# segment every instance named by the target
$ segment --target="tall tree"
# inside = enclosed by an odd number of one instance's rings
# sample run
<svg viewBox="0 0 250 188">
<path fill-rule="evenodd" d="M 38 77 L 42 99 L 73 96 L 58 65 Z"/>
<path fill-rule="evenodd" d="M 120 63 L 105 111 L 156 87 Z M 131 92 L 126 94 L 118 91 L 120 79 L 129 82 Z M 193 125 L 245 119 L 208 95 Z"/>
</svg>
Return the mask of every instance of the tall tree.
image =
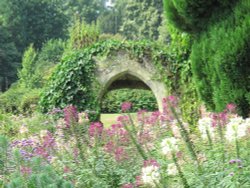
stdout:
<svg viewBox="0 0 250 188">
<path fill-rule="evenodd" d="M 114 34 L 119 33 L 119 30 L 122 24 L 124 17 L 125 11 L 124 7 L 126 7 L 127 3 L 125 0 L 116 0 L 114 3 L 114 7 L 106 7 L 105 11 L 98 17 L 98 24 L 102 33 L 107 33 Z"/>
<path fill-rule="evenodd" d="M 64 8 L 67 15 L 72 18 L 76 16 L 79 17 L 89 24 L 96 21 L 98 17 L 105 9 L 105 0 L 73 0 L 75 1 L 69 0 L 62 0 L 63 2 Z"/>
<path fill-rule="evenodd" d="M 67 19 L 63 12 L 60 5 L 59 0 L 49 1 L 51 0 L 22 0 L 24 1 L 16 0 L 2 0 L 2 4 L 0 12 L 2 12 L 4 22 L 7 27 L 12 34 L 16 45 L 19 51 L 23 52 L 25 48 L 29 46 L 29 44 L 33 43 L 35 48 L 41 48 L 42 44 L 46 41 L 53 38 L 59 38 L 65 36 L 65 27 L 67 23 Z"/>
<path fill-rule="evenodd" d="M 158 28 L 161 24 L 162 19 L 161 14 L 162 16 L 162 7 L 163 5 L 161 0 L 129 0 L 126 7 L 125 8 L 125 13 L 123 23 L 121 27 L 121 32 L 129 39 L 141 39 L 146 38 L 155 40 L 158 38 L 159 34 Z"/>
<path fill-rule="evenodd" d="M 18 60 L 20 56 L 14 44 L 11 40 L 11 37 L 7 30 L 4 26 L 0 25 L 0 92 L 6 90 L 10 84 L 11 83 L 16 79 L 16 72 L 18 65 Z"/>
</svg>

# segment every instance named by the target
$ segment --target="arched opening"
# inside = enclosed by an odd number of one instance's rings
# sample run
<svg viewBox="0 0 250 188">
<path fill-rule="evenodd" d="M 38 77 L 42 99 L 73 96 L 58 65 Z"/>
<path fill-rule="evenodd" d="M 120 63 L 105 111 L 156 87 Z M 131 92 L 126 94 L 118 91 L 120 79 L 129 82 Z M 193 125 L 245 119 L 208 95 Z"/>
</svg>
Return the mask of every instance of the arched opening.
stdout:
<svg viewBox="0 0 250 188">
<path fill-rule="evenodd" d="M 121 88 L 121 87 L 134 88 L 142 88 L 147 89 L 152 91 L 157 101 L 158 107 L 161 112 L 162 110 L 162 99 L 167 96 L 167 91 L 164 84 L 162 82 L 152 79 L 151 75 L 147 72 L 141 70 L 139 71 L 135 69 L 131 69 L 130 67 L 127 67 L 125 71 L 122 71 L 118 69 L 112 71 L 107 74 L 100 73 L 98 78 L 99 82 L 102 86 L 99 93 L 99 97 L 100 105 L 103 98 L 103 97 L 110 89 Z"/>
<path fill-rule="evenodd" d="M 132 107 L 131 112 L 134 113 L 142 109 L 149 111 L 155 111 L 159 109 L 159 104 L 158 104 L 156 96 L 150 87 L 146 83 L 136 76 L 126 71 L 115 76 L 108 82 L 101 95 L 100 101 L 102 115 L 101 120 L 106 123 L 107 122 L 110 124 L 114 123 L 116 118 L 121 111 L 121 103 L 128 101 L 132 103 Z"/>
</svg>

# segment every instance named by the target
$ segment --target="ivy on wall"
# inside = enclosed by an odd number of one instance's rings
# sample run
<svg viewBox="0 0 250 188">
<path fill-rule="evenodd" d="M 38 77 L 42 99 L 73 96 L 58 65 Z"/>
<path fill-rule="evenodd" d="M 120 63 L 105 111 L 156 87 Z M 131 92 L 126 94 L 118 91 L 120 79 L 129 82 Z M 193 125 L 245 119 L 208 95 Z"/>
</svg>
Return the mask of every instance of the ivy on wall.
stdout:
<svg viewBox="0 0 250 188">
<path fill-rule="evenodd" d="M 43 112 L 48 111 L 56 107 L 63 108 L 67 105 L 70 104 L 77 106 L 80 111 L 87 110 L 97 112 L 93 119 L 98 118 L 100 110 L 100 102 L 98 99 L 98 94 L 100 87 L 95 79 L 95 67 L 96 65 L 94 59 L 95 56 L 111 57 L 115 51 L 126 50 L 132 59 L 135 59 L 140 62 L 145 57 L 149 58 L 158 71 L 159 71 L 155 78 L 156 79 L 163 81 L 170 90 L 176 87 L 175 83 L 176 77 L 180 74 L 177 74 L 180 64 L 174 62 L 176 58 L 170 55 L 168 48 L 153 42 L 145 41 L 136 42 L 134 41 L 124 41 L 108 40 L 100 42 L 71 54 L 64 57 L 60 65 L 58 66 L 50 79 L 41 96 L 40 105 Z"/>
</svg>

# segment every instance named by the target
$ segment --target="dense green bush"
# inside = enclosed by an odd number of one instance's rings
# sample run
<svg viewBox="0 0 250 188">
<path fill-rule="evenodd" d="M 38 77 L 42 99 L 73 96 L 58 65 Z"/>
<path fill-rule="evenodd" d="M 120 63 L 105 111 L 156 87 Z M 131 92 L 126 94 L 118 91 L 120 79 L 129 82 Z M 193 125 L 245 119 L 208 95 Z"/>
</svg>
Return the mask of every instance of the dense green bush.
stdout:
<svg viewBox="0 0 250 188">
<path fill-rule="evenodd" d="M 51 75 L 53 71 L 55 66 L 60 62 L 64 52 L 66 46 L 65 42 L 59 39 L 60 40 L 50 40 L 46 43 L 43 45 L 42 49 L 38 52 L 35 72 L 36 73 L 34 74 L 39 76 L 40 83 L 42 87 L 47 81 Z"/>
<path fill-rule="evenodd" d="M 0 95 L 0 108 L 2 112 L 15 113 L 30 113 L 34 111 L 35 110 L 39 100 L 40 96 L 40 89 L 30 89 L 23 87 L 16 83 L 17 84 L 13 84 L 11 88 L 7 91 L 4 93 Z"/>
<path fill-rule="evenodd" d="M 35 89 L 31 90 L 23 94 L 22 98 L 19 108 L 20 112 L 25 113 L 31 113 L 35 111 L 36 110 L 37 110 L 38 103 L 40 99 L 40 97 L 41 89 Z"/>
<path fill-rule="evenodd" d="M 211 25 L 208 32 L 202 33 L 193 46 L 193 51 L 191 59 L 193 64 L 193 70 L 196 76 L 196 84 L 200 94 L 203 99 L 210 108 L 219 111 L 223 110 L 226 104 L 232 102 L 238 105 L 241 114 L 246 115 L 249 113 L 250 107 L 250 103 L 247 102 L 246 96 L 250 91 L 250 63 L 249 65 L 250 55 L 249 53 L 250 49 L 250 21 L 249 23 L 250 15 L 249 10 L 250 4 L 245 1 L 241 1 L 234 9 L 234 14 L 225 15 L 226 18 L 218 23 Z"/>
<path fill-rule="evenodd" d="M 233 103 L 237 104 L 240 114 L 247 116 L 250 109 L 250 104 L 247 98 L 249 98 L 250 86 L 250 64 L 249 66 L 250 57 L 249 53 L 250 47 L 250 21 L 250 11 L 249 13 L 250 4 L 248 0 L 230 1 L 213 1 L 219 6 L 217 7 L 213 4 L 208 4 L 212 1 L 197 1 L 186 1 L 178 2 L 169 0 L 165 0 L 165 4 L 166 14 L 171 21 L 173 23 L 179 28 L 185 31 L 188 31 L 194 34 L 194 39 L 191 56 L 192 70 L 195 80 L 195 85 L 202 99 L 210 110 L 220 111 L 223 110 L 228 103 Z M 203 29 L 197 29 L 196 26 L 197 26 Z M 203 25 L 199 26 L 198 22 L 199 22 Z M 192 4 L 196 6 L 187 6 Z M 200 14 L 202 18 L 198 18 Z M 212 10 L 219 9 L 216 11 Z"/>
<path fill-rule="evenodd" d="M 150 111 L 156 111 L 158 107 L 157 102 L 154 95 L 151 91 L 147 90 L 133 89 L 120 89 L 118 90 L 114 90 L 107 93 L 104 97 L 101 106 L 101 112 L 104 113 L 117 113 L 121 111 L 121 104 L 124 102 L 128 101 L 132 103 L 132 107 L 131 112 L 136 112 L 142 109 Z"/>
<path fill-rule="evenodd" d="M 165 12 L 170 22 L 172 23 L 178 28 L 184 31 L 190 32 L 194 33 L 199 32 L 207 28 L 208 23 L 211 17 L 211 16 L 215 15 L 216 19 L 218 19 L 218 15 L 225 10 L 228 10 L 234 6 L 235 2 L 240 1 L 238 0 L 209 0 L 211 1 L 203 0 L 183 0 L 179 1 L 171 0 L 164 0 Z"/>
<path fill-rule="evenodd" d="M 40 90 L 50 75 L 52 71 L 56 64 L 60 61 L 65 45 L 63 41 L 59 40 L 51 40 L 45 43 L 41 51 L 36 51 L 32 45 L 25 51 L 22 62 L 22 69 L 20 69 L 18 75 L 19 79 L 17 83 L 13 84 L 10 89 L 6 92 L 0 95 L 0 105 L 2 111 L 15 113 L 17 112 L 26 113 L 30 113 L 35 110 L 39 100 L 40 94 Z"/>
<path fill-rule="evenodd" d="M 22 99 L 22 97 L 25 93 L 30 92 L 25 88 L 21 87 L 16 83 L 17 84 L 13 84 L 11 88 L 4 93 L 0 95 L 0 107 L 1 111 L 6 112 L 10 112 L 15 113 L 19 112 L 19 107 L 21 103 Z"/>
</svg>

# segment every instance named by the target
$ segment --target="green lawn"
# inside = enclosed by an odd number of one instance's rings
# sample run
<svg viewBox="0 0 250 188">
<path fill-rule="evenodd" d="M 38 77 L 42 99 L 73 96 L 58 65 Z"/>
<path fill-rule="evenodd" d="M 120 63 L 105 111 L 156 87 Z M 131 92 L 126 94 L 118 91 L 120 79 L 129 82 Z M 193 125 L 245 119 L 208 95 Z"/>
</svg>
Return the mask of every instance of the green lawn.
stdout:
<svg viewBox="0 0 250 188">
<path fill-rule="evenodd" d="M 112 125 L 113 124 L 117 123 L 116 121 L 117 117 L 121 115 L 122 114 L 101 114 L 101 123 L 102 121 L 106 128 L 107 127 L 108 127 Z M 136 113 L 131 113 L 132 117 L 136 117 Z"/>
</svg>

